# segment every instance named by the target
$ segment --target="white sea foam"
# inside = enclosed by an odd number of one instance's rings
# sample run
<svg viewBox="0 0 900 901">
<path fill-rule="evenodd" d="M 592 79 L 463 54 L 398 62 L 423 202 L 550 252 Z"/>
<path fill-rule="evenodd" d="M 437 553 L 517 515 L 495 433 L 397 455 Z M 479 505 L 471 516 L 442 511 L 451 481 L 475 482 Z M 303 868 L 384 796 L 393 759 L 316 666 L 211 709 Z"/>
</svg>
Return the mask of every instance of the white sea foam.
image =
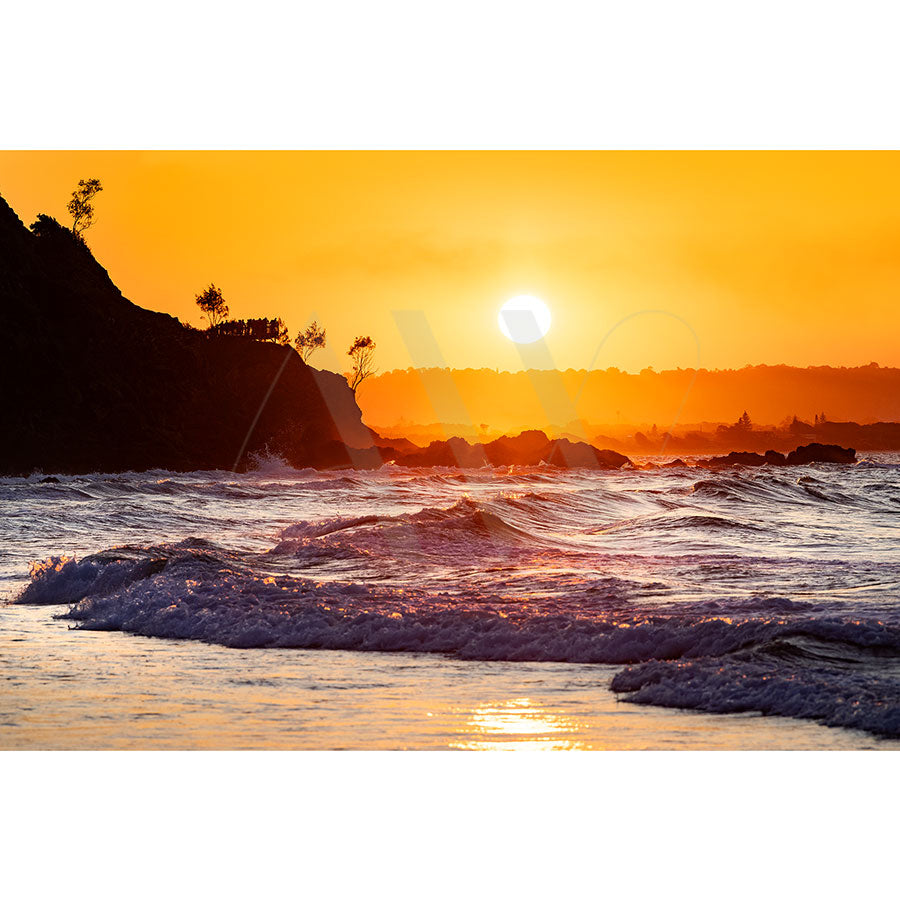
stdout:
<svg viewBox="0 0 900 901">
<path fill-rule="evenodd" d="M 882 464 L 849 468 L 727 471 L 698 474 L 690 470 L 603 473 L 559 472 L 537 467 L 469 471 L 391 468 L 375 473 L 295 471 L 272 459 L 254 473 L 152 473 L 59 477 L 59 481 L 0 480 L 0 495 L 9 514 L 5 545 L 21 560 L 30 547 L 56 554 L 34 568 L 16 602 L 57 605 L 78 629 L 111 629 L 162 638 L 187 638 L 233 647 L 285 647 L 440 653 L 463 659 L 600 663 L 626 667 L 612 684 L 625 700 L 716 711 L 755 710 L 898 736 L 900 546 L 895 525 L 900 502 L 899 470 Z M 14 532 L 17 516 L 39 524 L 32 538 Z"/>
</svg>

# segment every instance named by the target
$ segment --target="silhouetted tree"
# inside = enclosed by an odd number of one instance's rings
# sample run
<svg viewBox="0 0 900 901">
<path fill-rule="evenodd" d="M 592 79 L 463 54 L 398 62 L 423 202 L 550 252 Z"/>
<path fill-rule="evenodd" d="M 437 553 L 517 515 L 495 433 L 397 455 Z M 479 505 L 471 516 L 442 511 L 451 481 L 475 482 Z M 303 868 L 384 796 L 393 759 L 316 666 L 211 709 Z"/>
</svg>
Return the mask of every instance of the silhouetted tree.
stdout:
<svg viewBox="0 0 900 901">
<path fill-rule="evenodd" d="M 196 296 L 195 301 L 203 312 L 207 319 L 211 330 L 215 330 L 227 319 L 229 312 L 228 306 L 225 302 L 221 291 L 213 283 L 204 292 Z"/>
<path fill-rule="evenodd" d="M 36 221 L 30 225 L 31 231 L 38 237 L 57 241 L 62 239 L 71 244 L 74 236 L 71 229 L 62 225 L 51 217 L 45 214 L 38 214 Z M 77 239 L 76 244 L 81 247 L 85 246 L 83 240 Z"/>
<path fill-rule="evenodd" d="M 290 346 L 289 331 L 281 318 L 257 318 L 257 319 L 221 321 L 207 330 L 214 335 L 222 336 L 248 338 L 253 340 L 279 343 L 285 346 Z M 225 312 L 227 316 L 227 307 L 224 307 Z M 210 286 L 211 289 L 216 290 L 214 286 Z"/>
<path fill-rule="evenodd" d="M 304 362 L 308 362 L 311 356 L 317 349 L 322 348 L 326 345 L 326 331 L 318 326 L 318 322 L 314 320 L 305 331 L 299 332 L 294 342 L 297 350 Z"/>
<path fill-rule="evenodd" d="M 75 236 L 83 241 L 83 232 L 93 224 L 94 208 L 91 202 L 98 192 L 103 190 L 101 183 L 98 179 L 81 179 L 78 184 L 78 188 L 72 192 L 72 198 L 67 205 L 67 210 L 73 218 L 72 232 Z"/>
<path fill-rule="evenodd" d="M 750 431 L 752 428 L 752 424 L 751 419 L 746 409 L 736 422 L 735 427 L 740 430 L 745 431 Z"/>
<path fill-rule="evenodd" d="M 349 385 L 354 394 L 361 383 L 376 372 L 374 365 L 374 357 L 375 343 L 370 336 L 357 336 L 347 353 L 351 358 L 353 362 L 352 370 L 346 376 Z"/>
<path fill-rule="evenodd" d="M 290 346 L 291 342 L 288 328 L 284 322 L 280 317 L 270 320 L 270 340 L 283 346 Z"/>
<path fill-rule="evenodd" d="M 247 337 L 248 325 L 246 320 L 231 320 L 220 323 L 215 327 L 208 330 L 218 336 L 239 337 Z"/>
</svg>

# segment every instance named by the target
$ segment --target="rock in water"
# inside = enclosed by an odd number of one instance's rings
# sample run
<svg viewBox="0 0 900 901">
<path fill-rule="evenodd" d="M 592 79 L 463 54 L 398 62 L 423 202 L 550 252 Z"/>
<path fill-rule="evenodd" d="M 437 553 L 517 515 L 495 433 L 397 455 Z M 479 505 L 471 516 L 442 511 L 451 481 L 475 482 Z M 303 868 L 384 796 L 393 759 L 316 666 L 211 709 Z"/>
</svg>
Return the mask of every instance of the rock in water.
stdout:
<svg viewBox="0 0 900 901">
<path fill-rule="evenodd" d="M 828 463 L 851 464 L 857 462 L 855 449 L 841 447 L 837 445 L 825 445 L 817 443 L 812 443 L 797 448 L 786 456 L 776 451 L 769 450 L 763 455 L 751 452 L 732 452 L 725 456 L 714 457 L 699 461 L 697 465 L 716 468 L 730 465 L 757 466 L 768 464 L 777 466 L 794 465 L 805 465 L 811 463 Z"/>
<path fill-rule="evenodd" d="M 810 463 L 831 463 L 850 464 L 856 462 L 856 451 L 852 448 L 843 448 L 837 445 L 826 445 L 818 443 L 812 443 L 795 449 L 787 455 L 787 465 L 804 465 Z"/>
</svg>

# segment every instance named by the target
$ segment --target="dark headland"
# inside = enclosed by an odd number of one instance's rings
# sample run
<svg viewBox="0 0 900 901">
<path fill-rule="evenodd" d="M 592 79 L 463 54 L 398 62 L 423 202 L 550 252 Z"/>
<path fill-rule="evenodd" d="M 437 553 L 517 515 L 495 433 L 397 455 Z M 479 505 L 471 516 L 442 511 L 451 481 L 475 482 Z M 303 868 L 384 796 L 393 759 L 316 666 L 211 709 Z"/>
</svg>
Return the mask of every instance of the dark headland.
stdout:
<svg viewBox="0 0 900 901">
<path fill-rule="evenodd" d="M 307 367 L 292 348 L 240 338 L 211 338 L 168 315 L 143 309 L 125 298 L 85 245 L 53 220 L 43 218 L 37 234 L 29 231 L 0 197 L 0 323 L 4 344 L 0 369 L 4 442 L 0 454 L 0 468 L 4 473 L 119 471 L 159 468 L 177 470 L 245 468 L 253 455 L 269 450 L 300 466 L 348 465 L 347 445 L 373 449 L 373 440 L 343 376 Z"/>
<path fill-rule="evenodd" d="M 365 425 L 354 396 L 343 376 L 308 366 L 292 348 L 240 337 L 212 336 L 182 324 L 174 317 L 139 307 L 125 298 L 90 252 L 70 231 L 46 216 L 30 231 L 0 196 L 0 328 L 3 338 L 0 373 L 2 435 L 0 475 L 27 475 L 35 471 L 68 473 L 249 468 L 258 454 L 277 454 L 297 468 L 376 467 L 387 461 L 413 466 L 550 465 L 614 469 L 633 464 L 625 455 L 567 439 L 552 439 L 535 430 L 478 445 L 455 437 L 421 448 L 404 439 L 386 440 Z M 814 443 L 789 454 L 734 454 L 706 461 L 706 465 L 787 465 L 803 462 L 854 462 L 855 451 Z"/>
</svg>

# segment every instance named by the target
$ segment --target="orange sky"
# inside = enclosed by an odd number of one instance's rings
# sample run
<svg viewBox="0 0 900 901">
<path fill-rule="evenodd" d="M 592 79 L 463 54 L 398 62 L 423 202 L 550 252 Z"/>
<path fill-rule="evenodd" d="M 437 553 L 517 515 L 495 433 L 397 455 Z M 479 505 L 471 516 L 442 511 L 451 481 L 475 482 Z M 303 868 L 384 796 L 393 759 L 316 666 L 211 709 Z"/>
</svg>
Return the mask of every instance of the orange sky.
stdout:
<svg viewBox="0 0 900 901">
<path fill-rule="evenodd" d="M 0 152 L 0 192 L 28 225 L 40 211 L 69 223 L 64 206 L 79 178 L 98 177 L 104 185 L 87 242 L 127 298 L 199 325 L 194 296 L 212 280 L 222 289 L 234 317 L 283 316 L 294 334 L 313 315 L 327 328 L 330 348 L 312 359 L 318 366 L 345 369 L 345 350 L 356 333 L 374 336 L 382 371 L 414 363 L 391 311 L 424 311 L 444 362 L 449 366 L 516 369 L 543 362 L 532 350 L 524 356 L 496 328 L 497 309 L 509 297 L 527 292 L 545 299 L 554 316 L 545 358 L 560 368 L 587 368 L 603 335 L 622 318 L 649 308 L 673 314 L 636 316 L 612 334 L 594 365 L 627 369 L 687 367 L 697 364 L 710 368 L 739 367 L 748 363 L 900 365 L 900 253 L 900 156 L 893 152 L 118 152 Z M 419 350 L 421 364 L 439 364 L 432 350 Z"/>
</svg>

